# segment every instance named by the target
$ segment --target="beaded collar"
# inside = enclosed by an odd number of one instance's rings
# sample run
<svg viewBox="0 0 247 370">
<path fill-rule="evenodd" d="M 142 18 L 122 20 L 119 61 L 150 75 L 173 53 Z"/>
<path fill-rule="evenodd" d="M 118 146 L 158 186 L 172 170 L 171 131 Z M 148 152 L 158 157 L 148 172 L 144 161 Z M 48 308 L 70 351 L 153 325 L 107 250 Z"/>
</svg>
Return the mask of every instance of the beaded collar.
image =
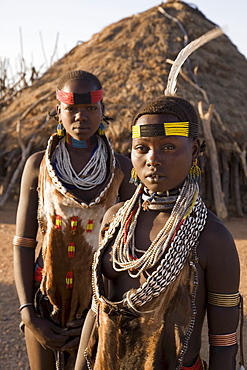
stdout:
<svg viewBox="0 0 247 370">
<path fill-rule="evenodd" d="M 174 206 L 179 195 L 181 191 L 181 189 L 176 189 L 168 191 L 164 193 L 155 192 L 150 195 L 149 191 L 148 189 L 144 187 L 142 195 L 142 201 L 143 199 L 142 208 L 145 210 L 167 211 L 171 210 Z"/>
<path fill-rule="evenodd" d="M 98 136 L 94 135 L 87 140 L 78 140 L 74 139 L 71 135 L 66 132 L 65 139 L 66 143 L 72 147 L 77 148 L 89 148 L 96 144 L 97 142 L 97 137 Z"/>
</svg>

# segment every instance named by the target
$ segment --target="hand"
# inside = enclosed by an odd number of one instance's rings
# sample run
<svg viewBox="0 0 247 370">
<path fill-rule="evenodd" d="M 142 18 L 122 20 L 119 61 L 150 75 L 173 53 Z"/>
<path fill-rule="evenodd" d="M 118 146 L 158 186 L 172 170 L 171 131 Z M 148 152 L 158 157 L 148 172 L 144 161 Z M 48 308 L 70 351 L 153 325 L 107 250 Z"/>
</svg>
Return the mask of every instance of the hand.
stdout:
<svg viewBox="0 0 247 370">
<path fill-rule="evenodd" d="M 69 337 L 66 344 L 62 347 L 62 350 L 70 350 L 74 349 L 78 347 L 80 341 L 80 337 L 85 318 L 81 318 L 83 319 L 79 319 L 72 321 L 71 322 L 67 324 L 67 331 L 60 334 L 63 336 Z"/>
<path fill-rule="evenodd" d="M 32 331 L 36 338 L 43 347 L 46 348 L 57 351 L 62 350 L 62 348 L 67 342 L 71 337 L 67 334 L 69 329 L 67 328 L 62 328 L 53 323 L 46 319 L 40 318 L 36 316 L 32 321 L 26 324 L 28 328 Z"/>
</svg>

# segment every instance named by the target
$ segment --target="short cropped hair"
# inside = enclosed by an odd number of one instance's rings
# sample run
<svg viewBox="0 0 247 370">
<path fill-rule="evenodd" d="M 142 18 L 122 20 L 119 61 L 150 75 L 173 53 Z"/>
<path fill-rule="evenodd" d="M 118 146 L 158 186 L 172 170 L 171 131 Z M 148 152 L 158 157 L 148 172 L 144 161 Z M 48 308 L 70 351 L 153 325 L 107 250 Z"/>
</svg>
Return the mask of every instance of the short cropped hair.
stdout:
<svg viewBox="0 0 247 370">
<path fill-rule="evenodd" d="M 62 76 L 62 77 L 59 81 L 57 87 L 60 90 L 62 90 L 66 84 L 70 81 L 77 80 L 81 80 L 88 81 L 93 83 L 97 89 L 101 89 L 102 87 L 101 83 L 97 77 L 93 74 L 89 72 L 82 70 L 74 70 L 76 71 L 71 71 Z"/>
<path fill-rule="evenodd" d="M 135 125 L 137 121 L 142 115 L 155 114 L 173 114 L 177 116 L 181 122 L 192 122 L 198 124 L 198 117 L 196 112 L 194 108 L 191 103 L 184 99 L 179 97 L 171 96 L 166 96 L 164 95 L 149 101 L 145 104 L 142 107 L 134 118 L 133 124 Z"/>
</svg>

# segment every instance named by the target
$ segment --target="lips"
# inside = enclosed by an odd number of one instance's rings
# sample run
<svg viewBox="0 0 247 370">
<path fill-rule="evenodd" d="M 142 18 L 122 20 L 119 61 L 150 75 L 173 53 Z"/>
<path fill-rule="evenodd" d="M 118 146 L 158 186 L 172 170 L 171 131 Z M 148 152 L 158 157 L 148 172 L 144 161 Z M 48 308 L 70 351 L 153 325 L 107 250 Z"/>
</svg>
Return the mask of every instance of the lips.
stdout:
<svg viewBox="0 0 247 370">
<path fill-rule="evenodd" d="M 153 173 L 149 173 L 145 176 L 147 180 L 148 180 L 153 183 L 156 183 L 161 181 L 164 180 L 165 177 L 164 174 L 163 174 L 156 172 L 151 172 Z"/>
<path fill-rule="evenodd" d="M 156 171 L 155 172 L 153 171 L 148 173 L 147 173 L 145 177 L 158 177 L 156 176 L 160 177 L 158 176 L 164 177 L 164 174 Z"/>
<path fill-rule="evenodd" d="M 76 126 L 72 128 L 74 129 L 72 130 L 84 131 L 89 130 L 89 127 L 83 126 Z"/>
</svg>

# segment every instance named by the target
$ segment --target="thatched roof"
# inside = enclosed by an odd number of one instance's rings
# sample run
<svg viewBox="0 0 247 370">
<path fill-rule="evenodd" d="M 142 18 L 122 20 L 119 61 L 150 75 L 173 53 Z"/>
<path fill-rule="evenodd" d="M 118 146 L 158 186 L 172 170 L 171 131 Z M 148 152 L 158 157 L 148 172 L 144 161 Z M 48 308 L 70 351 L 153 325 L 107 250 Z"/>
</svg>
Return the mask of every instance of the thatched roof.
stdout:
<svg viewBox="0 0 247 370">
<path fill-rule="evenodd" d="M 16 123 L 23 117 L 25 112 L 40 99 L 50 95 L 47 99 L 42 101 L 21 120 L 22 135 L 27 138 L 33 133 L 44 119 L 47 112 L 52 110 L 56 106 L 55 91 L 57 80 L 69 70 L 82 69 L 95 73 L 101 80 L 104 88 L 106 111 L 107 115 L 115 117 L 108 130 L 108 134 L 112 139 L 116 151 L 126 153 L 130 142 L 130 129 L 133 117 L 142 103 L 155 96 L 162 94 L 166 85 L 168 73 L 171 67 L 167 59 L 174 60 L 184 45 L 184 36 L 178 23 L 164 16 L 156 6 L 147 11 L 124 19 L 105 28 L 99 33 L 94 35 L 89 41 L 77 46 L 50 68 L 40 79 L 35 81 L 32 86 L 24 91 L 1 113 L 0 132 L 1 151 L 10 152 L 18 146 L 16 138 Z M 214 117 L 212 124 L 213 133 L 219 147 L 232 151 L 232 146 L 228 143 L 233 139 L 241 146 L 247 139 L 247 111 L 246 107 L 247 89 L 247 59 L 239 53 L 228 37 L 224 35 L 212 41 L 193 53 L 190 59 L 191 71 L 198 67 L 197 76 L 199 85 L 206 91 L 210 103 L 214 104 L 215 108 L 222 118 L 223 128 Z M 180 21 L 187 33 L 190 41 L 194 40 L 207 31 L 214 28 L 215 24 L 206 18 L 199 10 L 179 1 L 169 1 L 161 5 L 165 11 Z M 198 100 L 203 100 L 202 93 L 179 75 L 178 82 L 178 94 L 192 102 L 196 108 Z M 48 137 L 55 129 L 56 122 L 52 119 L 36 140 L 35 150 L 45 147 Z M 183 72 L 190 78 L 187 63 L 183 68 Z"/>
</svg>

